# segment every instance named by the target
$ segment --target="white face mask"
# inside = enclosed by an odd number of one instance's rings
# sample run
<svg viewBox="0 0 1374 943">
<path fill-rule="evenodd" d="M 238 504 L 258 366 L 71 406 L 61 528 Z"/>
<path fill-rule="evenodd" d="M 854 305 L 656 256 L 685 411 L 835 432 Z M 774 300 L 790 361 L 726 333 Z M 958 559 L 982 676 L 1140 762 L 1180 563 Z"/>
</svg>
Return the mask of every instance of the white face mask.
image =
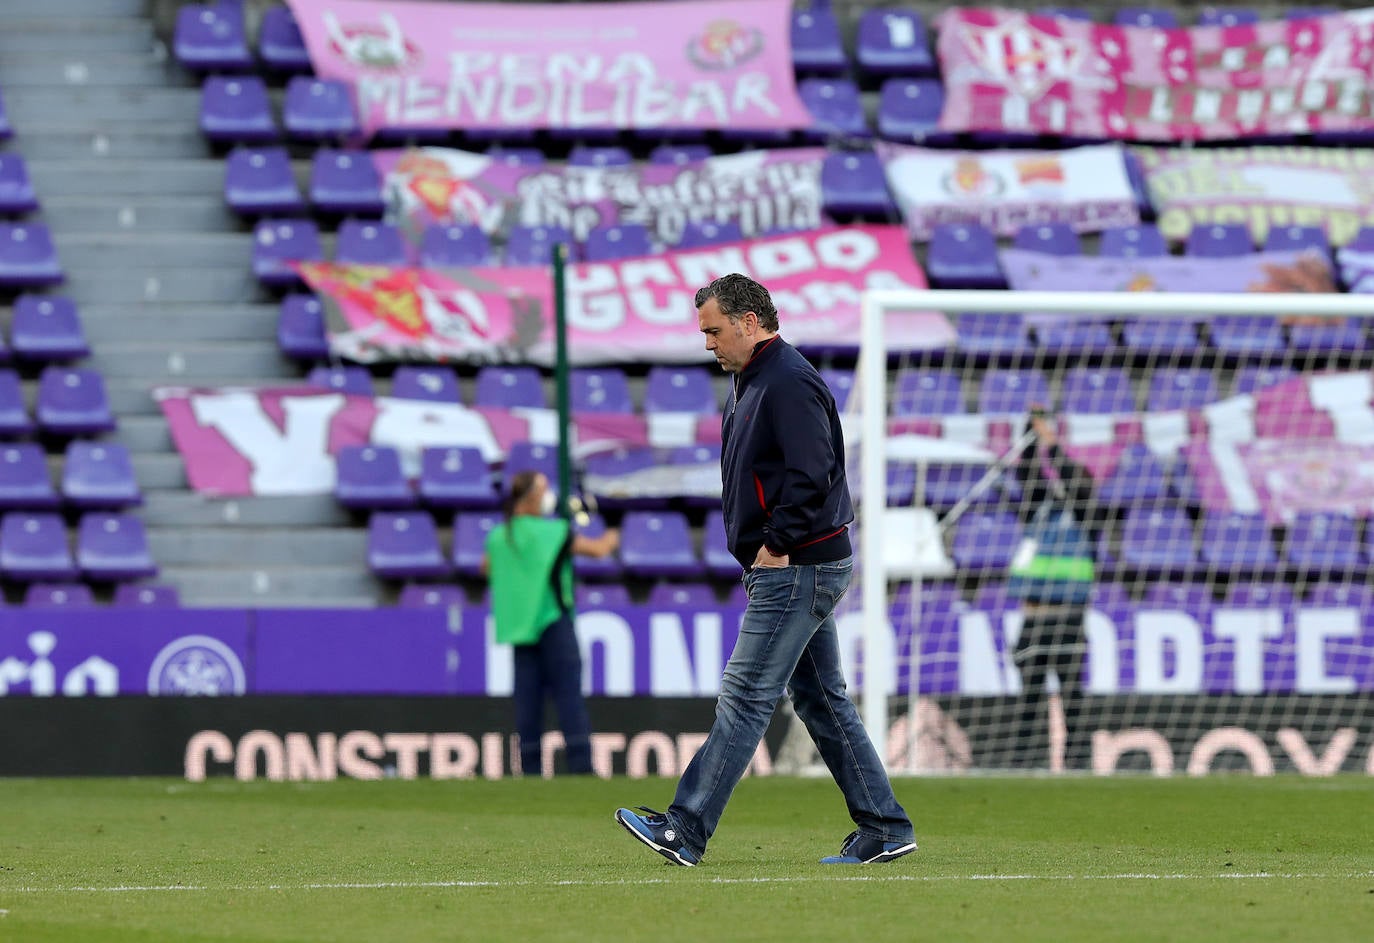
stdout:
<svg viewBox="0 0 1374 943">
<path fill-rule="evenodd" d="M 557 498 L 552 489 L 546 489 L 541 498 L 540 511 L 541 515 L 546 516 L 552 515 L 557 508 Z"/>
</svg>

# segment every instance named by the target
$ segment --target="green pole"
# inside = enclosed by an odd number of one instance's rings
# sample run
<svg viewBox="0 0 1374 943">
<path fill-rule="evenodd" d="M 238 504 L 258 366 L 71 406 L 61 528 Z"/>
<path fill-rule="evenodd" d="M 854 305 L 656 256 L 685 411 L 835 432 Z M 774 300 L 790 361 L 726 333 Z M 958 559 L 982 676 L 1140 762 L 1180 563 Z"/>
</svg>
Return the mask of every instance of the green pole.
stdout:
<svg viewBox="0 0 1374 943">
<path fill-rule="evenodd" d="M 556 349 L 554 373 L 558 419 L 558 513 L 572 526 L 573 508 L 572 485 L 570 391 L 567 340 L 565 273 L 568 251 L 567 244 L 559 243 L 554 246 L 553 259 L 554 293 L 554 322 Z M 569 554 L 562 580 L 571 587 L 572 577 L 572 562 Z"/>
</svg>

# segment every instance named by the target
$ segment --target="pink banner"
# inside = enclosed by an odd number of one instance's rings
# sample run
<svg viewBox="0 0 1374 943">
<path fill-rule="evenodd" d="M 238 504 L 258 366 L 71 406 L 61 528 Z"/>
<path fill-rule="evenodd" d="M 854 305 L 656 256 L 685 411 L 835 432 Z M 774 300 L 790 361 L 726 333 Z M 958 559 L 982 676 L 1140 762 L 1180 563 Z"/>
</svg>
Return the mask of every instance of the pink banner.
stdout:
<svg viewBox="0 0 1374 943">
<path fill-rule="evenodd" d="M 1363 10 L 1308 19 L 1273 21 L 1241 26 L 1164 29 L 1110 26 L 1004 9 L 953 9 L 940 16 L 938 47 L 946 94 L 940 128 L 951 131 L 1011 131 L 1115 139 L 1156 140 L 1228 139 L 1263 134 L 1296 134 L 1374 128 L 1370 102 L 1371 65 L 1374 61 L 1374 11 Z"/>
<path fill-rule="evenodd" d="M 626 362 L 701 362 L 705 356 L 694 303 L 695 291 L 720 275 L 744 271 L 768 286 L 780 315 L 782 334 L 793 344 L 857 348 L 860 331 L 860 300 L 863 290 L 927 287 L 901 226 L 878 225 L 833 228 L 606 263 L 582 263 L 569 267 L 567 309 L 570 357 L 575 364 Z M 549 268 L 423 269 L 312 263 L 298 266 L 303 278 L 324 299 L 331 329 L 331 348 L 337 355 L 362 362 L 397 360 L 511 361 L 549 364 L 553 361 L 552 280 Z M 886 344 L 895 352 L 939 348 L 953 343 L 954 332 L 946 316 L 930 312 L 900 312 L 886 318 Z"/>
<path fill-rule="evenodd" d="M 697 0 L 693 2 L 546 4 L 387 2 L 369 0 L 288 0 L 302 31 L 317 76 L 350 83 L 364 128 L 672 128 L 801 128 L 813 121 L 796 93 L 790 54 L 790 0 Z"/>
</svg>

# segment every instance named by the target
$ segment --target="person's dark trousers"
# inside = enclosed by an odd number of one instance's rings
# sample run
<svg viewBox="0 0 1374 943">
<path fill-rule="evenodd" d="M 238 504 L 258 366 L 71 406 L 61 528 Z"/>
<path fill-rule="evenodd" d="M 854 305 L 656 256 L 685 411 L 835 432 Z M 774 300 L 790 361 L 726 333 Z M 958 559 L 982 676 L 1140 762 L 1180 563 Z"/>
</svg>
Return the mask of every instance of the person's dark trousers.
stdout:
<svg viewBox="0 0 1374 943">
<path fill-rule="evenodd" d="M 519 735 L 522 773 L 527 776 L 540 776 L 542 771 L 540 743 L 543 731 L 543 713 L 546 692 L 552 696 L 564 737 L 568 772 L 579 774 L 591 773 L 590 722 L 581 690 L 582 664 L 573 622 L 569 616 L 564 616 L 548 626 L 536 643 L 514 646 L 514 695 L 517 731 Z"/>
<path fill-rule="evenodd" d="M 1083 721 L 1082 675 L 1086 648 L 1084 628 L 1086 609 L 1080 606 L 1069 606 L 1046 611 L 1026 613 L 1013 658 L 1021 678 L 1022 691 L 1017 703 L 1018 722 L 1014 758 L 1015 765 L 1045 768 L 1049 767 L 1049 717 L 1045 688 L 1048 672 L 1053 671 L 1057 677 L 1066 730 L 1065 768 L 1087 768 L 1090 753 Z"/>
</svg>

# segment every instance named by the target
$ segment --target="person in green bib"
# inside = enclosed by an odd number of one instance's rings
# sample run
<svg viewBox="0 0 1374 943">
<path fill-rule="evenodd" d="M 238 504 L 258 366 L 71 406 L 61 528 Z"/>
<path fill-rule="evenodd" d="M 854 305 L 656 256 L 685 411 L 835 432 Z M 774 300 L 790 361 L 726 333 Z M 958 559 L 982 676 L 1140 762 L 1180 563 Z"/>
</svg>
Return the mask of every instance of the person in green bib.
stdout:
<svg viewBox="0 0 1374 943">
<path fill-rule="evenodd" d="M 564 740 L 569 773 L 591 774 L 590 723 L 581 690 L 582 665 L 572 614 L 572 567 L 564 565 L 569 553 L 595 557 L 607 557 L 619 547 L 619 531 L 611 530 L 596 538 L 573 534 L 566 519 L 548 516 L 555 501 L 545 474 L 526 470 L 514 476 L 504 501 L 505 522 L 493 528 L 486 539 L 483 569 L 489 579 L 497 642 L 514 646 L 514 698 L 522 774 L 535 777 L 542 774 L 541 747 L 545 694 L 553 698 Z"/>
<path fill-rule="evenodd" d="M 1089 764 L 1089 732 L 1083 718 L 1082 676 L 1086 652 L 1085 622 L 1095 577 L 1094 554 L 1089 530 L 1095 494 L 1089 470 L 1069 458 L 1059 444 L 1054 420 L 1041 406 L 1032 408 L 1029 423 L 1038 441 L 1025 451 L 1016 470 L 1022 489 L 1021 512 L 1026 534 L 1012 561 L 1007 589 L 1009 596 L 1020 601 L 1024 621 L 1012 656 L 1022 683 L 1012 765 L 1044 768 L 1049 765 L 1049 722 L 1044 688 L 1050 671 L 1057 675 L 1066 734 L 1065 767 L 1080 770 Z"/>
</svg>

